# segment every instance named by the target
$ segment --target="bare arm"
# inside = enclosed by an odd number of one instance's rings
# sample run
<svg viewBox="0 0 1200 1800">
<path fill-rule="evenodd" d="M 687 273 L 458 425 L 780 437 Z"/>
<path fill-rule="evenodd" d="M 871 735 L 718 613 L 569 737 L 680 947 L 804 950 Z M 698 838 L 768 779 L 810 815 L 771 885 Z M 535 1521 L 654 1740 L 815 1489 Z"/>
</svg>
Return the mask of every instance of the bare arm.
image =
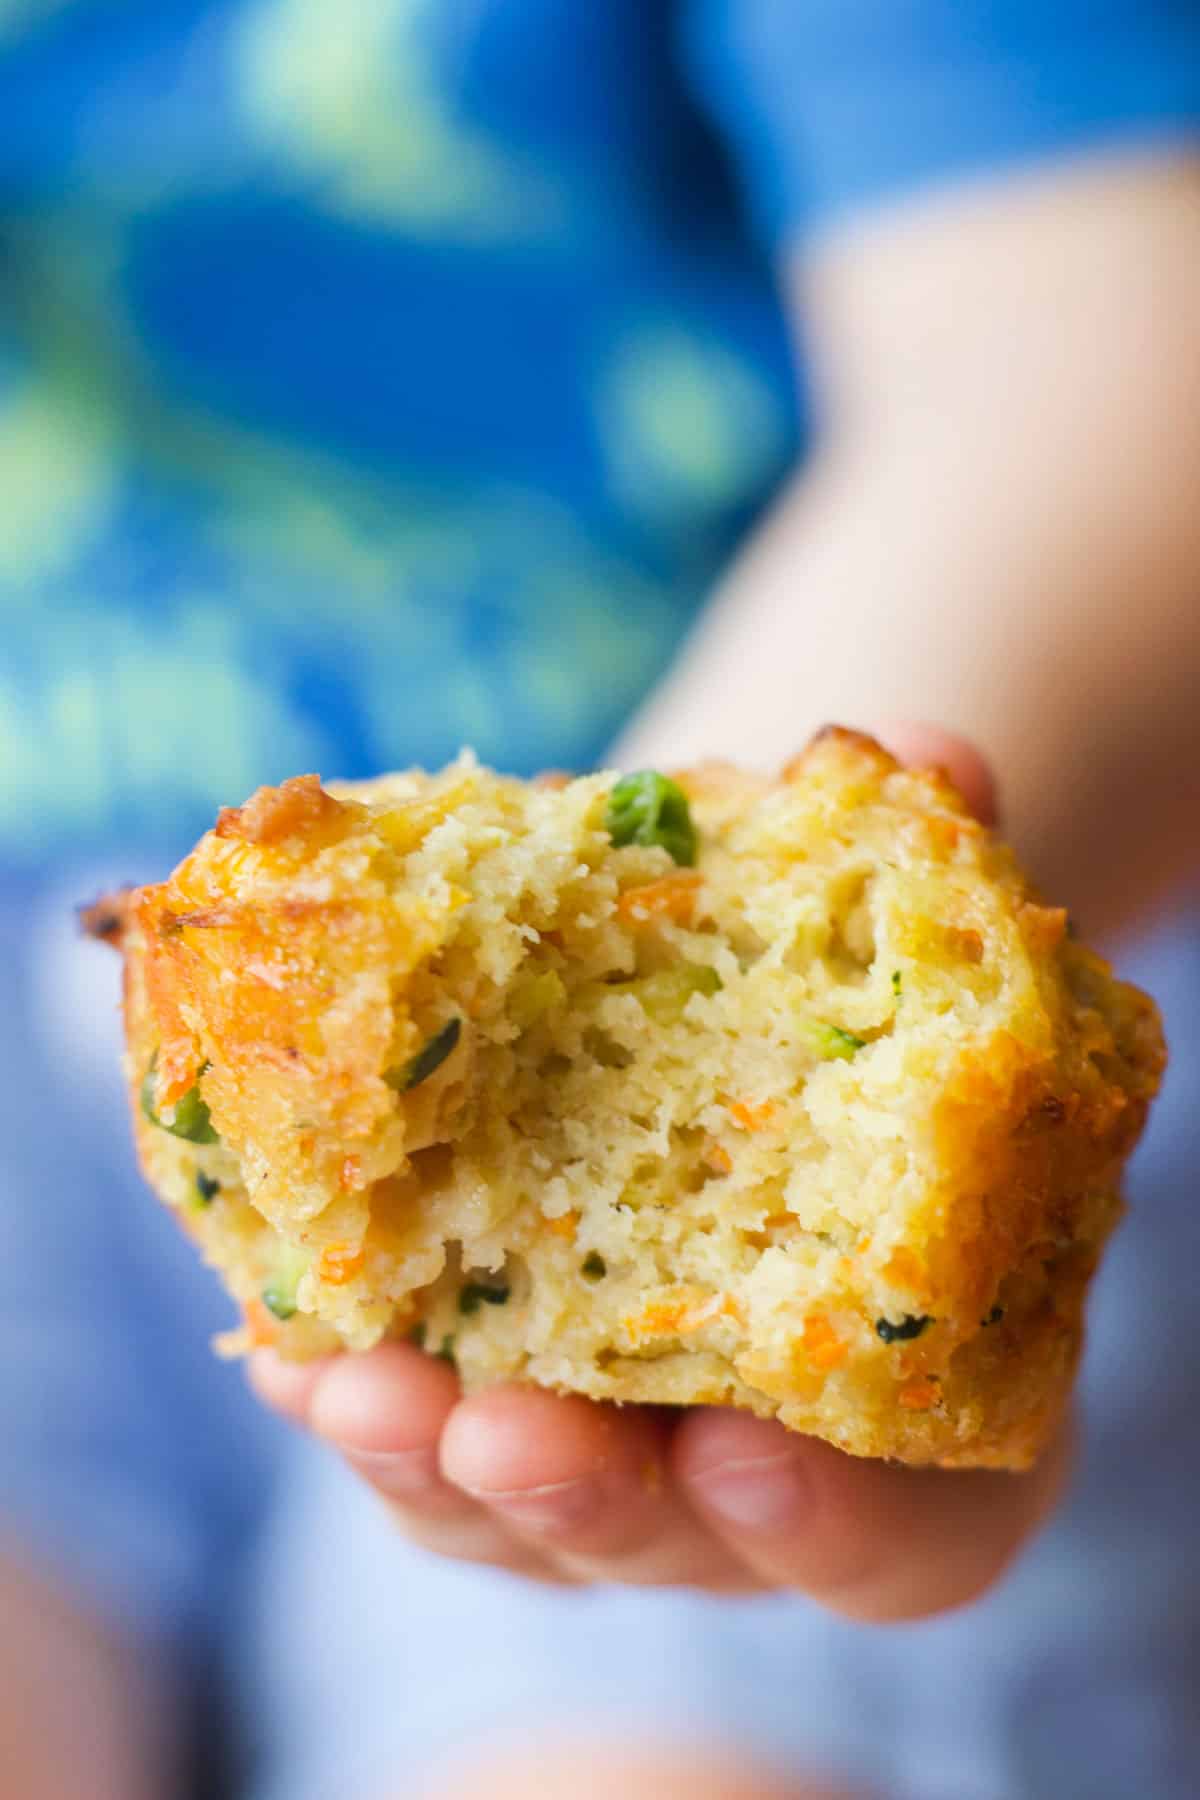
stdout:
<svg viewBox="0 0 1200 1800">
<path fill-rule="evenodd" d="M 176 1791 L 168 1768 L 169 1699 L 138 1657 L 69 1598 L 13 1560 L 0 1556 L 0 1784 L 5 1794 L 25 1800 L 74 1800 L 85 1792 L 89 1800 L 159 1800 Z"/>
<path fill-rule="evenodd" d="M 625 760 L 672 763 L 718 754 L 777 764 L 820 722 L 931 718 L 978 740 L 997 769 L 1011 827 L 1046 884 L 1080 911 L 1088 931 L 1123 922 L 1164 892 L 1200 852 L 1200 170 L 1193 160 L 1142 156 L 1047 169 L 906 206 L 828 238 L 796 273 L 796 315 L 807 339 L 822 409 L 819 451 L 734 569 L 679 666 L 625 738 Z M 393 1343 L 363 1358 L 297 1371 L 263 1358 L 254 1374 L 264 1398 L 342 1448 L 416 1538 L 446 1554 L 573 1579 L 792 1587 L 858 1618 L 896 1620 L 964 1603 L 988 1584 L 1056 1502 L 1070 1454 L 1065 1439 L 1025 1478 L 903 1469 L 857 1461 L 763 1421 L 701 1410 L 684 1415 L 665 1444 L 652 1415 L 534 1391 L 496 1390 L 462 1399 L 449 1368 Z M 987 788 L 961 742 L 940 743 L 982 814 Z M 671 1476 L 648 1495 L 643 1473 L 657 1456 Z"/>
<path fill-rule="evenodd" d="M 684 761 L 718 753 L 779 763 L 821 722 L 928 718 L 974 737 L 1000 773 L 1011 829 L 1049 889 L 1077 907 L 1089 930 L 1122 923 L 1200 860 L 1200 348 L 1200 160 L 1144 155 L 1061 167 L 912 204 L 829 237 L 795 273 L 796 308 L 822 409 L 817 455 L 737 564 L 675 673 L 626 736 L 623 759 Z"/>
</svg>

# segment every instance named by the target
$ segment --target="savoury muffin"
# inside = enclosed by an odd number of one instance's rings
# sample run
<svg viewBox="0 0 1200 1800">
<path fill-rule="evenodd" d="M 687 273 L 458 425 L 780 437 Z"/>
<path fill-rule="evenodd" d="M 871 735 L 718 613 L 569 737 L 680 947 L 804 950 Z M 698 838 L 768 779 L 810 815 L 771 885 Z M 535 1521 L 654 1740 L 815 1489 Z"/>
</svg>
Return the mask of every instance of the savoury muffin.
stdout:
<svg viewBox="0 0 1200 1800">
<path fill-rule="evenodd" d="M 231 1352 L 268 1341 L 295 1358 L 403 1335 L 456 1364 L 467 1388 L 512 1377 L 607 1400 L 741 1405 L 858 1454 L 959 1466 L 1027 1466 L 1054 1425 L 1079 1355 L 1084 1288 L 1120 1209 L 1120 1168 L 1137 1140 L 1165 1058 L 1156 1008 L 1072 938 L 1065 913 L 1036 900 L 1011 853 L 973 819 L 942 774 L 906 771 L 867 737 L 827 731 L 773 781 L 717 764 L 681 773 L 503 779 L 464 757 L 440 774 L 407 773 L 329 789 L 305 775 L 225 812 L 168 881 L 99 904 L 87 922 L 124 950 L 128 1078 L 144 1172 L 242 1303 L 245 1325 L 223 1341 Z"/>
</svg>

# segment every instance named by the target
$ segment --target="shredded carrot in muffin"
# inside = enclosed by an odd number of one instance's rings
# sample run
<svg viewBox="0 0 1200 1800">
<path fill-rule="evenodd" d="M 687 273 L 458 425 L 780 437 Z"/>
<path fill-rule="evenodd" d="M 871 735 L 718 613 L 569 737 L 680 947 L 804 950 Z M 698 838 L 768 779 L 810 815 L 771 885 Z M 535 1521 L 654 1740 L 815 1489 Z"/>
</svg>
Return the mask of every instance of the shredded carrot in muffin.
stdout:
<svg viewBox="0 0 1200 1800">
<path fill-rule="evenodd" d="M 701 877 L 696 872 L 684 870 L 665 876 L 658 880 L 624 890 L 617 903 L 617 915 L 624 923 L 638 923 L 664 917 L 682 925 L 691 919 Z"/>
</svg>

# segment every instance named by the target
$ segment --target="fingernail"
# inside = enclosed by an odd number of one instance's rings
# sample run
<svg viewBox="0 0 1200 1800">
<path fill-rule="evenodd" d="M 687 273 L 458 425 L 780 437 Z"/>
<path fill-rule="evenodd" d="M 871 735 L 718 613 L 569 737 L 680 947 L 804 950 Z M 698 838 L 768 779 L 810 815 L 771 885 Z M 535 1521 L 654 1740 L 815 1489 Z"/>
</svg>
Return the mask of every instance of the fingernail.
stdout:
<svg viewBox="0 0 1200 1800">
<path fill-rule="evenodd" d="M 801 1518 L 810 1498 L 810 1486 L 797 1456 L 788 1452 L 771 1458 L 729 1461 L 693 1475 L 693 1483 L 703 1504 L 730 1524 L 751 1531 L 765 1531 L 793 1525 Z"/>
<path fill-rule="evenodd" d="M 412 1449 L 389 1452 L 343 1451 L 346 1461 L 376 1488 L 395 1499 L 414 1499 L 428 1495 L 442 1486 L 436 1449 L 418 1446 Z"/>
<path fill-rule="evenodd" d="M 465 1489 L 471 1497 L 523 1529 L 551 1533 L 576 1527 L 595 1513 L 601 1504 L 600 1486 L 593 1480 L 582 1478 L 523 1490 L 491 1491 L 484 1489 Z"/>
</svg>

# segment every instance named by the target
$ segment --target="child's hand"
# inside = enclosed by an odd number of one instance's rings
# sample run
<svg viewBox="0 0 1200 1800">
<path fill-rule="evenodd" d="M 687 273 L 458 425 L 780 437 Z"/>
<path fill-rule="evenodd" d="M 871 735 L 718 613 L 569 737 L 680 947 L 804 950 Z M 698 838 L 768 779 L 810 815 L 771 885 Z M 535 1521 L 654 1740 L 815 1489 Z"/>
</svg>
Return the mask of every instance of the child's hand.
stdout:
<svg viewBox="0 0 1200 1800">
<path fill-rule="evenodd" d="M 878 1621 L 914 1618 L 964 1603 L 985 1590 L 1056 1502 L 1068 1463 L 1063 1442 L 1030 1475 L 916 1470 L 849 1457 L 822 1442 L 728 1409 L 663 1410 L 603 1405 L 530 1387 L 496 1387 L 463 1399 L 452 1368 L 407 1344 L 388 1343 L 367 1354 L 315 1365 L 288 1365 L 258 1351 L 251 1374 L 260 1395 L 282 1413 L 329 1439 L 387 1501 L 410 1539 L 440 1554 L 553 1580 L 692 1585 L 721 1593 L 792 1587 L 852 1617 Z"/>
<path fill-rule="evenodd" d="M 1030 1475 L 919 1470 L 849 1457 L 824 1443 L 729 1409 L 621 1408 L 524 1386 L 497 1387 L 463 1398 L 453 1368 L 405 1343 L 384 1343 L 369 1354 L 291 1366 L 262 1351 L 251 1364 L 252 1383 L 268 1405 L 331 1442 L 389 1503 L 410 1539 L 438 1553 L 555 1580 L 692 1585 L 719 1592 L 794 1588 L 847 1615 L 879 1622 L 917 1617 L 969 1602 L 991 1583 L 1059 1498 L 1068 1464 L 1065 1437 Z M 944 763 L 982 818 L 994 807 L 987 772 L 969 747 L 924 728 L 904 728 L 881 734 L 906 761 Z"/>
</svg>

